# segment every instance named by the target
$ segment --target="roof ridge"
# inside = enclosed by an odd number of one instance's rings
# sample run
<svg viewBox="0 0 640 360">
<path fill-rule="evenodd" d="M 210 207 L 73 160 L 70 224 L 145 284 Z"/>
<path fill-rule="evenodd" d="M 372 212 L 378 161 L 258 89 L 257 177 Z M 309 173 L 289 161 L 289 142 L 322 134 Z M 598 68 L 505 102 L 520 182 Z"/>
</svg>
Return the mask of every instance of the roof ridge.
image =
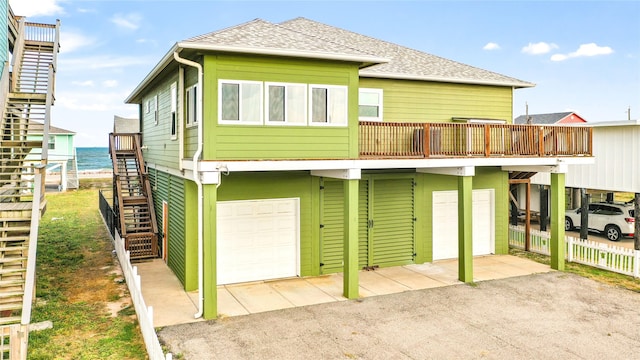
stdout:
<svg viewBox="0 0 640 360">
<path fill-rule="evenodd" d="M 185 42 L 192 42 L 197 41 L 212 35 L 221 33 L 238 28 L 254 23 L 265 23 L 275 25 L 270 22 L 260 18 L 257 18 L 238 24 L 203 34 L 202 34 L 183 40 Z"/>
</svg>

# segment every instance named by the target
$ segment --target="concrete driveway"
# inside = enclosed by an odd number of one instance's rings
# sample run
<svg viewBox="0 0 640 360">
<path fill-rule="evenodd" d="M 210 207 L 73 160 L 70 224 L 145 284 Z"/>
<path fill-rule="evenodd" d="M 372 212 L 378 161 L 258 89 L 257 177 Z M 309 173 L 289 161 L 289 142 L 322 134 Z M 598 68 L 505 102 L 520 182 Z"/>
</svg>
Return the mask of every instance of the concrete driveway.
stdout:
<svg viewBox="0 0 640 360">
<path fill-rule="evenodd" d="M 472 285 L 463 284 L 373 297 L 357 301 L 336 302 L 167 327 L 159 330 L 159 337 L 175 355 L 182 354 L 186 360 L 206 359 L 499 359 L 640 359 L 640 294 L 608 286 L 569 273 L 551 272 L 482 282 Z"/>
</svg>

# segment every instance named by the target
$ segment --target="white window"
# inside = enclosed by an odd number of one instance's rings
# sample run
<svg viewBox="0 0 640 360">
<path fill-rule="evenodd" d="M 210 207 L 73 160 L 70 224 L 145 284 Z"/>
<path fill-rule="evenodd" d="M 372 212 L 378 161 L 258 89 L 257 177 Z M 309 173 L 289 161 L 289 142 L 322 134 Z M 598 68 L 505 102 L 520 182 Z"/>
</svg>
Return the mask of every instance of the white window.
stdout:
<svg viewBox="0 0 640 360">
<path fill-rule="evenodd" d="M 383 121 L 383 89 L 377 89 L 361 88 L 359 91 L 359 120 L 364 121 Z"/>
<path fill-rule="evenodd" d="M 170 91 L 171 97 L 171 124 L 170 122 L 171 139 L 173 140 L 177 139 L 177 84 L 172 82 Z"/>
<path fill-rule="evenodd" d="M 197 85 L 193 85 L 186 89 L 185 97 L 186 123 L 187 126 L 192 126 L 197 124 L 197 114 L 196 116 L 197 108 Z"/>
<path fill-rule="evenodd" d="M 151 103 L 151 99 L 149 99 L 145 102 L 144 111 L 145 114 L 149 114 L 150 113 Z"/>
<path fill-rule="evenodd" d="M 307 105 L 307 88 L 306 84 L 281 83 L 266 83 L 266 98 L 265 103 L 267 104 L 265 114 L 267 124 L 276 125 L 306 125 Z"/>
<path fill-rule="evenodd" d="M 347 86 L 317 85 L 310 85 L 311 94 L 309 115 L 311 125 L 317 125 L 346 126 L 348 122 L 347 107 L 348 109 L 347 92 Z"/>
<path fill-rule="evenodd" d="M 153 113 L 154 119 L 154 124 L 157 125 L 158 125 L 159 119 L 159 110 L 158 112 L 159 104 L 159 95 L 156 94 L 154 97 L 154 104 L 153 108 L 154 114 Z"/>
<path fill-rule="evenodd" d="M 219 80 L 219 102 L 218 106 L 219 118 L 219 123 L 226 124 L 262 124 L 263 105 L 262 82 L 244 81 Z"/>
</svg>

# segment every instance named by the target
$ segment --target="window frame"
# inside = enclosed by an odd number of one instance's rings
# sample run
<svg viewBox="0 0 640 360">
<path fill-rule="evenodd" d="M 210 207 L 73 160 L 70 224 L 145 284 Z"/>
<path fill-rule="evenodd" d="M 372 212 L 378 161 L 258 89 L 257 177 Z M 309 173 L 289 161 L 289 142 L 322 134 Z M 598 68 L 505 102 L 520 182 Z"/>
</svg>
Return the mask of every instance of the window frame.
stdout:
<svg viewBox="0 0 640 360">
<path fill-rule="evenodd" d="M 171 84 L 170 89 L 171 106 L 170 110 L 170 132 L 171 140 L 176 140 L 178 137 L 178 123 L 177 112 L 178 104 L 177 87 L 177 83 L 175 82 Z"/>
<path fill-rule="evenodd" d="M 159 123 L 159 94 L 155 94 L 153 98 L 154 98 L 153 117 L 154 115 L 154 125 L 158 125 Z"/>
<path fill-rule="evenodd" d="M 259 125 L 264 125 L 264 82 L 262 81 L 261 81 L 218 79 L 218 124 L 229 125 L 240 125 L 244 126 Z M 259 119 L 254 121 L 242 121 L 243 113 L 242 100 L 243 84 L 259 85 L 259 108 L 257 112 Z M 224 120 L 222 117 L 222 97 L 223 95 L 222 90 L 223 84 L 233 84 L 238 85 L 238 120 Z"/>
<path fill-rule="evenodd" d="M 184 105 L 185 113 L 185 122 L 187 128 L 197 126 L 197 94 L 198 88 L 197 84 L 193 84 L 185 89 L 185 107 Z"/>
<path fill-rule="evenodd" d="M 308 106 L 309 102 L 308 95 L 308 87 L 306 83 L 271 82 L 264 82 L 263 93 L 264 91 L 264 121 L 266 125 L 273 126 L 308 126 Z M 288 118 L 288 111 L 287 95 L 290 87 L 299 87 L 303 89 L 304 93 L 302 101 L 303 105 L 303 122 L 291 122 Z M 280 86 L 284 87 L 284 121 L 270 121 L 270 94 L 269 87 L 271 86 Z"/>
<path fill-rule="evenodd" d="M 384 94 L 383 89 L 375 88 L 359 88 L 358 95 L 358 115 L 359 121 L 370 121 L 383 122 L 383 106 L 384 100 L 383 96 Z M 379 97 L 379 103 L 376 105 L 361 104 L 360 101 L 362 92 L 376 93 Z M 360 116 L 360 106 L 378 106 L 378 117 Z"/>
<path fill-rule="evenodd" d="M 349 123 L 349 87 L 345 85 L 312 84 L 309 84 L 308 97 L 309 104 L 308 113 L 308 126 L 329 127 L 348 127 Z M 327 103 L 326 110 L 328 119 L 327 122 L 313 122 L 313 89 L 327 89 Z M 329 111 L 330 103 L 332 100 L 332 90 L 344 90 L 345 97 L 344 102 L 344 123 L 335 123 L 331 121 Z"/>
</svg>

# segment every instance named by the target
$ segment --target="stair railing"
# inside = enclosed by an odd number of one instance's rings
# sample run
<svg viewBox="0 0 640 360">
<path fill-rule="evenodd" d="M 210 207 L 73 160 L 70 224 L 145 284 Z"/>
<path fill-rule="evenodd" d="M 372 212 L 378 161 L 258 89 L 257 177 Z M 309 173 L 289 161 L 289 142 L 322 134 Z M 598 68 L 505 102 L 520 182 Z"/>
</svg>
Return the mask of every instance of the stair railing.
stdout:
<svg viewBox="0 0 640 360">
<path fill-rule="evenodd" d="M 138 134 L 134 138 L 134 147 L 136 154 L 138 169 L 141 179 L 143 183 L 143 190 L 147 199 L 150 216 L 151 219 L 152 231 L 154 234 L 158 234 L 154 202 L 153 203 L 152 191 L 146 167 L 144 165 L 144 161 L 141 148 L 140 139 L 140 135 Z"/>
<path fill-rule="evenodd" d="M 10 91 L 16 91 L 19 77 L 16 71 L 20 68 L 22 60 L 22 56 L 24 48 L 25 36 L 25 19 L 23 18 L 18 21 L 18 26 L 17 37 L 15 42 L 11 64 L 11 68 L 13 73 L 11 78 L 11 86 Z"/>
</svg>

